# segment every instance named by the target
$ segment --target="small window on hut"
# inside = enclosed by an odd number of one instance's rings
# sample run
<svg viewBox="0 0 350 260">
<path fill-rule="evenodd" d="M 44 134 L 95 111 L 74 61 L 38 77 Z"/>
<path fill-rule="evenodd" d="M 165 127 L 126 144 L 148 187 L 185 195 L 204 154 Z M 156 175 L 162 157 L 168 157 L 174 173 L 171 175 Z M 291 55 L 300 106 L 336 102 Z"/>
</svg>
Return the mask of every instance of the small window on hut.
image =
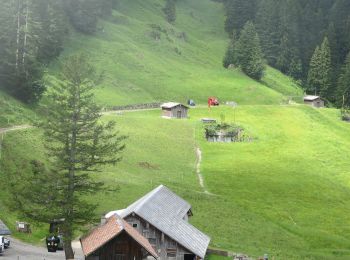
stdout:
<svg viewBox="0 0 350 260">
<path fill-rule="evenodd" d="M 142 232 L 144 237 L 147 238 L 149 237 L 149 230 L 148 229 L 144 229 L 143 232 Z"/>
<path fill-rule="evenodd" d="M 168 247 L 167 252 L 167 257 L 170 258 L 176 258 L 177 254 L 177 250 L 175 249 L 169 249 Z"/>
<path fill-rule="evenodd" d="M 138 228 L 138 224 L 137 223 L 133 223 L 132 226 L 134 228 Z"/>
<path fill-rule="evenodd" d="M 150 238 L 148 239 L 150 244 L 153 246 L 157 245 L 156 244 L 156 238 Z"/>
</svg>

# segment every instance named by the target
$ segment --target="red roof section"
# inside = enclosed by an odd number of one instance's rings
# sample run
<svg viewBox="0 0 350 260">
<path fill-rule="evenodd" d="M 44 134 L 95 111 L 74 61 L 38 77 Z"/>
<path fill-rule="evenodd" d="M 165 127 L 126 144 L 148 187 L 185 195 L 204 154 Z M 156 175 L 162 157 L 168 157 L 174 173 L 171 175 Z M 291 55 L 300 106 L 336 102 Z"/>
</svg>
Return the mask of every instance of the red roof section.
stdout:
<svg viewBox="0 0 350 260">
<path fill-rule="evenodd" d="M 88 256 L 100 248 L 111 240 L 117 236 L 124 230 L 138 243 L 154 257 L 158 259 L 158 256 L 154 249 L 146 238 L 142 236 L 139 232 L 132 227 L 124 220 L 120 219 L 115 215 L 107 219 L 106 223 L 94 229 L 86 236 L 80 239 L 81 244 L 84 255 Z"/>
</svg>

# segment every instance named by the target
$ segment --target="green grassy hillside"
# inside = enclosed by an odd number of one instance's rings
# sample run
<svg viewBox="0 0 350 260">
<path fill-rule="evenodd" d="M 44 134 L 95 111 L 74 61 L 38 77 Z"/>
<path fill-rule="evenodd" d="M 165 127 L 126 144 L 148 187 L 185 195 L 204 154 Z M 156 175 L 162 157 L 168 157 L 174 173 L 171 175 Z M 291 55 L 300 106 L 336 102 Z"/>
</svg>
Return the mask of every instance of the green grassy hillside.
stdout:
<svg viewBox="0 0 350 260">
<path fill-rule="evenodd" d="M 0 128 L 3 127 L 9 127 L 15 125 L 25 124 L 35 117 L 34 114 L 31 109 L 27 107 L 23 104 L 11 97 L 0 91 Z"/>
<path fill-rule="evenodd" d="M 116 120 L 121 133 L 128 135 L 123 161 L 119 165 L 105 168 L 94 177 L 104 181 L 113 188 L 119 187 L 118 192 L 106 192 L 95 194 L 90 200 L 101 201 L 95 217 L 105 212 L 126 206 L 159 184 L 165 184 L 192 204 L 194 216 L 190 221 L 213 238 L 210 246 L 258 256 L 267 253 L 275 259 L 330 259 L 343 260 L 350 258 L 350 238 L 348 230 L 350 225 L 350 188 L 349 167 L 350 125 L 339 121 L 339 111 L 331 109 L 316 110 L 302 105 L 280 106 L 289 97 L 301 97 L 302 92 L 293 81 L 269 67 L 261 83 L 251 80 L 236 69 L 226 70 L 222 68 L 221 61 L 228 39 L 223 29 L 224 11 L 219 3 L 208 0 L 182 0 L 177 2 L 177 22 L 173 25 L 166 24 L 161 10 L 164 2 L 160 0 L 120 0 L 120 5 L 111 18 L 100 22 L 99 31 L 95 36 L 86 36 L 72 32 L 62 57 L 78 51 L 88 53 L 100 72 L 104 72 L 105 79 L 97 93 L 99 102 L 105 106 L 168 100 L 184 101 L 190 97 L 201 103 L 205 103 L 208 96 L 215 95 L 223 101 L 233 100 L 241 104 L 235 109 L 225 106 L 211 109 L 199 108 L 190 110 L 190 119 L 181 121 L 161 119 L 159 110 L 106 115 L 105 119 Z M 29 171 L 29 161 L 35 159 L 46 160 L 39 129 L 28 129 L 6 134 L 2 144 L 0 176 L 5 181 L 14 174 L 24 174 Z M 199 118 L 212 117 L 220 120 L 223 114 L 228 122 L 235 121 L 243 126 L 254 139 L 252 143 L 219 144 L 207 143 L 204 138 L 204 130 Z M 33 118 L 33 113 L 21 104 L 0 93 L 1 124 L 6 126 L 8 117 L 17 124 L 22 122 L 24 117 Z M 16 220 L 22 219 L 19 213 L 9 210 L 11 186 L 6 182 L 0 182 L 0 217 L 13 229 Z M 197 146 L 202 150 L 203 159 L 201 167 L 206 189 L 213 194 L 206 194 L 200 185 L 195 171 Z M 33 222 L 33 234 L 29 236 L 14 234 L 28 241 L 40 241 L 47 233 L 47 227 Z M 51 74 L 58 73 L 58 63 L 50 67 Z"/>
<path fill-rule="evenodd" d="M 118 192 L 104 192 L 94 195 L 91 200 L 103 201 L 96 212 L 97 217 L 104 212 L 126 206 L 159 184 L 165 184 L 193 205 L 194 216 L 191 222 L 212 237 L 211 246 L 246 253 L 255 257 L 267 253 L 277 259 L 349 259 L 350 238 L 347 234 L 350 210 L 350 179 L 348 173 L 350 162 L 348 154 L 350 125 L 339 121 L 338 110 L 317 110 L 303 106 L 241 106 L 235 110 L 224 106 L 210 110 L 199 108 L 191 110 L 189 120 L 167 120 L 160 117 L 160 111 L 129 112 L 120 115 L 112 114 L 105 117 L 116 121 L 122 133 L 129 135 L 123 161 L 116 167 L 107 167 L 95 177 L 106 182 L 111 187 L 119 187 Z M 15 174 L 18 169 L 25 173 L 30 159 L 43 158 L 43 151 L 40 142 L 40 131 L 32 129 L 8 134 L 5 139 L 2 166 L 5 170 L 2 174 Z M 256 139 L 250 143 L 221 144 L 207 143 L 204 138 L 204 130 L 199 118 L 208 117 L 220 118 L 223 113 L 228 123 L 235 119 Z M 212 195 L 205 194 L 199 184 L 195 171 L 196 156 L 195 149 L 199 146 L 203 153 L 202 171 L 206 188 Z M 41 238 L 45 233 L 45 228 L 34 225 L 34 237 Z M 14 221 L 17 214 L 5 214 L 8 221 Z M 6 207 L 2 206 L 0 218 L 6 213 Z M 8 199 L 6 193 L 2 193 L 3 200 Z"/>
<path fill-rule="evenodd" d="M 89 36 L 73 33 L 66 45 L 66 50 L 63 56 L 76 52 L 88 53 L 100 72 L 104 72 L 105 78 L 98 93 L 98 99 L 104 105 L 116 105 L 145 102 L 173 100 L 183 102 L 190 98 L 194 99 L 199 103 L 204 103 L 209 96 L 216 96 L 223 101 L 233 100 L 241 104 L 279 104 L 283 98 L 281 93 L 289 95 L 296 92 L 294 88 L 286 77 L 280 76 L 278 81 L 266 80 L 268 84 L 273 82 L 273 89 L 250 79 L 237 70 L 227 70 L 222 67 L 222 60 L 229 39 L 224 29 L 224 11 L 221 4 L 208 0 L 185 0 L 177 2 L 177 19 L 174 25 L 167 24 L 163 16 L 162 8 L 164 4 L 164 0 L 121 0 L 117 10 L 113 12 L 113 16 L 100 22 L 99 30 L 95 36 Z M 265 78 L 278 78 L 272 75 L 275 70 L 269 69 Z M 57 70 L 57 66 L 53 65 L 51 71 Z"/>
</svg>

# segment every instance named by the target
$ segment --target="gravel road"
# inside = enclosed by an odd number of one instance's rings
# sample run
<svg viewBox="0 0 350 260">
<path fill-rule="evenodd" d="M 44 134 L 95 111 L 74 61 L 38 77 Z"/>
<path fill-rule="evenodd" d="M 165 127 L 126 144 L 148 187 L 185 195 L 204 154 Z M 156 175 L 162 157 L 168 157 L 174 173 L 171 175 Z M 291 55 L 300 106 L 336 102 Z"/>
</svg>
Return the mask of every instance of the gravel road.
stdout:
<svg viewBox="0 0 350 260">
<path fill-rule="evenodd" d="M 34 246 L 30 245 L 19 241 L 13 238 L 10 238 L 11 244 L 9 248 L 5 250 L 5 252 L 1 255 L 0 253 L 0 260 L 63 260 L 65 259 L 63 251 L 58 251 L 55 253 L 48 253 L 46 247 Z M 76 253 L 76 260 L 84 260 L 78 247 L 78 243 L 74 243 L 73 246 Z"/>
</svg>

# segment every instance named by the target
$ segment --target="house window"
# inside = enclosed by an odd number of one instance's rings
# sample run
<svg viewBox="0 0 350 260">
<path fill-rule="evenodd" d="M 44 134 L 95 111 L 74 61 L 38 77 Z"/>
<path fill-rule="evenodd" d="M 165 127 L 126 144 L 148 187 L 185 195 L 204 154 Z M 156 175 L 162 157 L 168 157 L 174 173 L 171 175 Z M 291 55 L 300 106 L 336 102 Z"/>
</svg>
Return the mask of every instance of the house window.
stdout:
<svg viewBox="0 0 350 260">
<path fill-rule="evenodd" d="M 176 258 L 177 254 L 177 250 L 172 248 L 168 248 L 167 251 L 167 257 L 170 258 Z"/>
<path fill-rule="evenodd" d="M 150 244 L 153 246 L 157 245 L 156 244 L 156 238 L 150 238 L 148 239 Z"/>
<path fill-rule="evenodd" d="M 133 223 L 132 226 L 134 228 L 138 228 L 138 224 L 137 223 Z"/>
<path fill-rule="evenodd" d="M 143 232 L 142 232 L 144 237 L 147 238 L 149 237 L 149 230 L 148 229 L 144 229 Z"/>
</svg>

